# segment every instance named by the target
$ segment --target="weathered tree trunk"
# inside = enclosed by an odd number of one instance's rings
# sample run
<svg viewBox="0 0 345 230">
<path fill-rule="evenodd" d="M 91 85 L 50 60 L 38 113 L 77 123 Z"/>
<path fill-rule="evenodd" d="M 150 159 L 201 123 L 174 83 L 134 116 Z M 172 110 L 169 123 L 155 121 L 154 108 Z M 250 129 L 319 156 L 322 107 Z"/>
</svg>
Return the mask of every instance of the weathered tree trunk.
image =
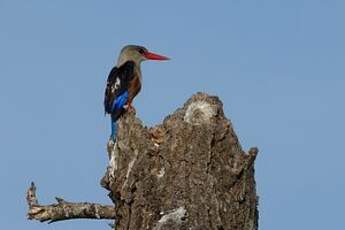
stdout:
<svg viewBox="0 0 345 230">
<path fill-rule="evenodd" d="M 198 93 L 186 102 L 184 106 L 165 119 L 162 124 L 152 128 L 145 128 L 139 119 L 132 113 L 124 115 L 119 122 L 117 142 L 108 144 L 110 163 L 106 173 L 101 182 L 102 186 L 111 191 L 109 195 L 115 205 L 116 214 L 115 229 L 120 230 L 124 229 L 128 230 L 149 229 L 159 230 L 168 229 L 205 229 L 254 230 L 258 229 L 258 199 L 256 195 L 253 164 L 257 153 L 257 148 L 252 148 L 247 155 L 241 148 L 230 121 L 224 117 L 222 104 L 218 98 Z"/>
</svg>

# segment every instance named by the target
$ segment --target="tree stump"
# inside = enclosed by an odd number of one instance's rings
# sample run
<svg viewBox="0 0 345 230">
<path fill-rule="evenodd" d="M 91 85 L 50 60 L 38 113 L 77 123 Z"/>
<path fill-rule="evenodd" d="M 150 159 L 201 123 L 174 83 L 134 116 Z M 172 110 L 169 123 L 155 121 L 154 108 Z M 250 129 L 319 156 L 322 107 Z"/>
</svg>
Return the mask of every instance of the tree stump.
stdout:
<svg viewBox="0 0 345 230">
<path fill-rule="evenodd" d="M 109 196 L 115 204 L 116 218 L 114 226 L 115 230 L 135 230 L 142 229 L 165 230 L 181 229 L 202 230 L 206 229 L 223 230 L 258 230 L 258 198 L 256 194 L 254 174 L 254 161 L 258 152 L 257 148 L 251 148 L 247 154 L 242 149 L 231 123 L 224 115 L 221 101 L 216 97 L 201 93 L 197 93 L 186 102 L 184 106 L 165 118 L 162 124 L 149 128 L 144 126 L 134 113 L 126 113 L 118 122 L 118 133 L 116 143 L 108 142 L 109 166 L 100 184 L 109 191 Z"/>
</svg>

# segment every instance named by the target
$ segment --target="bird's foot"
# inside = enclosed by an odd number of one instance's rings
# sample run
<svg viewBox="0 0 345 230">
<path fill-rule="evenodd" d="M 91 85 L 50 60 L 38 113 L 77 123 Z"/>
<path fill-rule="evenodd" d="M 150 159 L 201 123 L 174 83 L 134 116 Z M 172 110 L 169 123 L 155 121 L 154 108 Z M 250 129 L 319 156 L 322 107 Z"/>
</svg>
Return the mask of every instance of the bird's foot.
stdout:
<svg viewBox="0 0 345 230">
<path fill-rule="evenodd" d="M 133 104 L 128 104 L 123 107 L 125 108 L 127 112 L 132 113 L 136 113 L 136 109 L 131 105 Z"/>
</svg>

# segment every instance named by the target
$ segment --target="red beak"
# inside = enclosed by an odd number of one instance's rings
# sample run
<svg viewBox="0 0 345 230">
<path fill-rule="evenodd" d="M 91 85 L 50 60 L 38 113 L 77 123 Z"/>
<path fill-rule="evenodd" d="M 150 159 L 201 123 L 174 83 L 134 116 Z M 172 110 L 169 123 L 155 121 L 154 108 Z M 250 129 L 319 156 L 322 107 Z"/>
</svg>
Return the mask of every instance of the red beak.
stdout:
<svg viewBox="0 0 345 230">
<path fill-rule="evenodd" d="M 147 59 L 152 60 L 169 60 L 169 58 L 168 57 L 153 53 L 147 51 L 147 52 L 144 53 L 144 55 Z"/>
</svg>

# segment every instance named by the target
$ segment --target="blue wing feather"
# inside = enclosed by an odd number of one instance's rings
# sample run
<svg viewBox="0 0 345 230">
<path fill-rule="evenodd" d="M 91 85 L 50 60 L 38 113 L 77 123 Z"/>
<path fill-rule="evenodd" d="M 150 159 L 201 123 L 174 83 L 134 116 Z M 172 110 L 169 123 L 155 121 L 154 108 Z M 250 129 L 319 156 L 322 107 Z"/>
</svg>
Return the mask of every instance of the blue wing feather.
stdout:
<svg viewBox="0 0 345 230">
<path fill-rule="evenodd" d="M 116 98 L 116 100 L 114 100 L 112 107 L 112 113 L 116 112 L 116 110 L 122 110 L 125 104 L 127 103 L 128 99 L 128 92 L 127 90 L 125 91 Z"/>
<path fill-rule="evenodd" d="M 109 74 L 107 81 L 106 89 L 105 91 L 104 104 L 105 112 L 111 114 L 113 113 L 114 106 L 116 103 L 118 97 L 128 90 L 130 81 L 133 79 L 134 75 L 134 62 L 130 61 L 127 61 L 126 63 L 119 67 L 114 67 Z M 119 100 L 120 102 L 123 100 Z"/>
<path fill-rule="evenodd" d="M 111 111 L 112 111 L 111 122 L 111 138 L 114 142 L 115 141 L 117 132 L 117 124 L 116 122 L 119 117 L 119 114 L 121 114 L 123 110 L 124 105 L 127 103 L 128 99 L 128 91 L 126 90 L 115 99 L 112 106 Z"/>
</svg>

